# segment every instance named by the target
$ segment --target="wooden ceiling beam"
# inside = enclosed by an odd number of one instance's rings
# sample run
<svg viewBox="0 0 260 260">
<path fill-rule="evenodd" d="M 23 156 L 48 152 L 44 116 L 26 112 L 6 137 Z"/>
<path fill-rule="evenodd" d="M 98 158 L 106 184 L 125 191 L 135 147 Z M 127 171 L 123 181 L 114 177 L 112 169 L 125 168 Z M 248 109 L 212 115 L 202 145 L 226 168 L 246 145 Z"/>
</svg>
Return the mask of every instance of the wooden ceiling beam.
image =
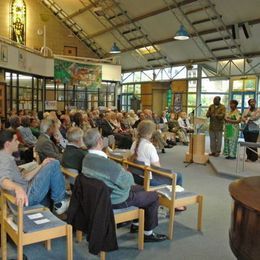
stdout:
<svg viewBox="0 0 260 260">
<path fill-rule="evenodd" d="M 224 28 L 222 27 L 218 27 L 220 28 L 214 28 L 201 31 L 198 32 L 199 35 L 202 36 L 209 34 L 218 32 L 219 31 L 224 31 Z M 177 41 L 172 37 L 168 38 L 167 38 L 159 40 L 152 42 L 152 45 L 158 45 L 172 42 Z M 247 24 L 252 25 L 259 24 L 260 22 L 260 18 L 258 18 L 256 19 L 239 23 L 238 25 L 241 26 L 245 23 L 249 23 Z M 131 48 L 122 49 L 121 52 L 122 53 L 130 51 L 144 47 L 146 47 L 142 45 L 137 45 L 139 46 L 135 46 L 135 48 L 131 47 Z M 227 25 L 226 27 L 228 30 L 232 28 L 232 25 Z M 194 34 L 190 34 L 190 37 L 195 37 L 198 35 Z"/>
<path fill-rule="evenodd" d="M 208 5 L 209 6 L 206 6 L 195 9 L 185 12 L 185 15 L 187 15 L 195 13 L 202 11 L 204 11 L 204 10 L 212 7 Z M 212 6 L 215 7 L 215 5 Z"/>
<path fill-rule="evenodd" d="M 176 6 L 177 5 L 173 4 L 168 7 L 164 7 L 150 12 L 133 18 L 129 21 L 122 22 L 113 27 L 108 28 L 100 31 L 93 34 L 90 34 L 89 37 L 90 39 L 101 35 L 114 30 L 115 29 L 121 27 L 125 25 L 131 24 L 133 22 L 137 22 L 144 19 L 169 11 L 169 9 L 173 9 L 179 7 L 177 6 L 182 6 L 187 5 L 194 2 L 196 2 L 199 0 L 185 0 L 181 2 Z"/>
<path fill-rule="evenodd" d="M 216 61 L 211 58 L 209 58 L 207 59 L 206 58 L 202 59 L 187 60 L 175 62 L 170 63 L 170 66 L 180 66 L 190 64 L 199 64 L 207 62 L 214 62 Z M 260 52 L 251 52 L 249 53 L 244 53 L 244 58 L 249 58 L 256 57 L 260 56 Z M 234 59 L 234 56 L 230 55 L 226 56 L 221 56 L 217 57 L 218 61 L 221 61 Z M 145 70 L 144 69 L 143 67 L 135 67 L 137 68 L 127 69 L 122 71 L 123 73 L 130 72 Z M 156 66 L 157 65 L 153 66 L 154 69 L 161 68 L 161 66 L 160 65 Z"/>
<path fill-rule="evenodd" d="M 63 19 L 63 21 L 69 19 L 73 18 L 89 10 L 94 7 L 96 6 L 94 4 L 90 4 L 86 6 L 67 16 L 67 17 Z"/>
</svg>

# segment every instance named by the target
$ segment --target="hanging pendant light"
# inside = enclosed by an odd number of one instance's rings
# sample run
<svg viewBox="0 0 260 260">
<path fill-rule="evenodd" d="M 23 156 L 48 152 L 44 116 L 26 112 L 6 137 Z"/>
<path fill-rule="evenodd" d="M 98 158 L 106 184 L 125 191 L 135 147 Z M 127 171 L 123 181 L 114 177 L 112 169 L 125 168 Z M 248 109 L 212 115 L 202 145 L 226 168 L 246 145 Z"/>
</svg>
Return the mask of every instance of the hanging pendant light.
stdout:
<svg viewBox="0 0 260 260">
<path fill-rule="evenodd" d="M 116 54 L 121 53 L 120 49 L 119 48 L 116 44 L 115 42 L 114 42 L 110 51 L 111 54 Z"/>
<path fill-rule="evenodd" d="M 182 24 L 179 29 L 176 33 L 174 37 L 174 39 L 179 40 L 187 40 L 189 39 L 189 35 L 184 26 Z"/>
</svg>

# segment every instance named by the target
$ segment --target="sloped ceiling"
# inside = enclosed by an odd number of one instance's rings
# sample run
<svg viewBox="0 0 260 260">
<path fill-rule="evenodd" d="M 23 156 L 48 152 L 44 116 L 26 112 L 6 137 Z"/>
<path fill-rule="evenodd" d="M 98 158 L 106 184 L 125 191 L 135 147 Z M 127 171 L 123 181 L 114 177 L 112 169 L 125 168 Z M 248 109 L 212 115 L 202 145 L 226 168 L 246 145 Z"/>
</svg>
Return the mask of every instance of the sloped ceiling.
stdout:
<svg viewBox="0 0 260 260">
<path fill-rule="evenodd" d="M 109 50 L 115 41 L 121 50 L 120 59 L 123 70 L 129 70 L 160 67 L 177 64 L 193 63 L 205 61 L 212 61 L 231 58 L 254 57 L 260 55 L 260 0 L 149 0 L 39 0 L 50 9 L 55 5 L 67 15 L 61 17 L 64 24 L 66 24 L 66 20 L 70 20 L 78 26 L 69 26 L 73 33 L 79 36 L 84 32 L 84 36 L 87 40 L 86 46 L 95 52 L 97 51 L 100 58 L 110 57 Z M 185 26 L 191 37 L 188 41 L 177 41 L 173 38 L 181 23 Z M 144 47 L 152 44 L 158 51 L 153 54 L 141 55 L 135 50 L 139 47 Z M 232 36 L 232 27 L 237 28 L 235 40 Z M 58 20 L 61 12 L 53 11 Z M 249 32 L 249 38 L 245 38 L 245 29 Z"/>
</svg>

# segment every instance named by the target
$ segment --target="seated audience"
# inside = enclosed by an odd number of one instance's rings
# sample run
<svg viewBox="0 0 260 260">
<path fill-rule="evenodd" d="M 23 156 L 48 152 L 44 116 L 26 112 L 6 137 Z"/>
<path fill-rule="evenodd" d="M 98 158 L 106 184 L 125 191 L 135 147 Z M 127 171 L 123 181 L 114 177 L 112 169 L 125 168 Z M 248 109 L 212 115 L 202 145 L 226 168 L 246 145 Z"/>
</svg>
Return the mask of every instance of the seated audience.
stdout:
<svg viewBox="0 0 260 260">
<path fill-rule="evenodd" d="M 60 161 L 61 161 L 62 157 L 62 155 L 59 150 L 59 149 L 51 139 L 55 133 L 56 129 L 55 123 L 51 120 L 47 119 L 43 119 L 41 122 L 40 127 L 41 134 L 39 137 L 35 147 L 36 152 L 39 154 L 40 159 L 41 163 L 47 157 L 56 159 Z"/>
<path fill-rule="evenodd" d="M 152 165 L 160 167 L 160 163 L 158 154 L 155 147 L 151 141 L 151 139 L 156 127 L 154 123 L 152 121 L 148 120 L 144 120 L 139 124 L 137 129 L 138 133 L 138 137 L 136 141 L 132 144 L 131 150 L 132 156 L 132 160 L 136 159 L 137 160 L 145 163 L 145 165 L 150 166 Z M 165 183 L 153 180 L 152 175 L 149 177 L 151 178 L 150 185 L 152 186 L 156 186 L 160 185 L 165 184 Z M 178 172 L 177 177 L 177 185 L 183 186 L 182 185 L 182 176 Z M 143 185 L 143 178 L 140 178 L 138 184 Z"/>
<path fill-rule="evenodd" d="M 37 138 L 41 135 L 40 134 L 39 122 L 36 118 L 32 117 L 31 119 L 30 117 L 30 128 L 31 130 L 33 135 Z"/>
<path fill-rule="evenodd" d="M 60 118 L 61 123 L 60 127 L 59 131 L 60 129 L 60 132 L 64 139 L 66 139 L 66 135 L 67 131 L 71 125 L 71 121 L 69 115 L 65 114 L 63 115 L 61 115 Z"/>
<path fill-rule="evenodd" d="M 67 137 L 68 143 L 63 153 L 62 160 L 61 162 L 62 166 L 68 169 L 73 169 L 79 171 L 77 172 L 81 172 L 82 168 L 82 161 L 87 152 L 87 150 L 83 148 L 84 144 L 83 143 L 83 130 L 78 127 L 71 127 L 67 132 Z"/>
<path fill-rule="evenodd" d="M 105 115 L 104 119 L 102 121 L 100 126 L 102 130 L 102 134 L 104 137 L 108 137 L 109 135 L 113 135 L 115 138 L 118 148 L 125 149 L 130 149 L 130 148 L 132 144 L 132 139 L 131 135 L 122 133 L 120 133 L 120 129 L 113 125 L 110 121 L 111 116 L 110 112 L 107 112 Z"/>
<path fill-rule="evenodd" d="M 20 172 L 12 156 L 13 153 L 18 151 L 18 140 L 15 131 L 11 130 L 2 130 L 0 133 L 0 184 L 2 188 L 11 192 L 16 198 L 17 205 L 21 201 L 24 206 L 32 206 L 42 203 L 49 192 L 54 204 L 54 209 L 57 214 L 63 214 L 67 209 L 69 204 L 69 200 L 65 198 L 65 181 L 60 169 L 60 165 L 58 161 L 47 157 L 42 163 L 33 170 L 26 173 Z"/>
<path fill-rule="evenodd" d="M 179 125 L 184 131 L 186 133 L 194 133 L 194 130 L 190 123 L 188 118 L 186 112 L 180 112 L 179 115 L 178 121 Z"/>
<path fill-rule="evenodd" d="M 142 208 L 145 210 L 145 229 L 144 242 L 157 242 L 165 240 L 167 236 L 154 233 L 153 230 L 158 224 L 158 210 L 159 202 L 157 192 L 146 192 L 141 186 L 135 185 L 132 175 L 123 168 L 120 164 L 108 159 L 106 154 L 102 151 L 103 147 L 103 140 L 97 129 L 90 129 L 84 136 L 84 142 L 88 149 L 88 153 L 83 160 L 82 168 L 82 172 L 86 177 L 93 178 L 103 181 L 111 190 L 111 201 L 114 208 L 124 208 L 128 206 L 134 206 Z M 131 225 L 131 232 L 135 234 L 138 230 L 138 225 Z"/>
<path fill-rule="evenodd" d="M 28 116 L 22 116 L 21 119 L 21 124 L 18 128 L 19 131 L 23 140 L 23 142 L 26 146 L 31 147 L 35 145 L 37 141 L 37 138 L 33 135 L 31 130 L 30 127 L 30 117 Z"/>
<path fill-rule="evenodd" d="M 169 121 L 168 122 L 168 126 L 169 132 L 171 132 L 178 136 L 179 141 L 185 145 L 188 145 L 188 140 L 186 135 L 184 131 L 179 125 L 179 124 L 175 117 L 176 117 L 175 113 L 172 112 L 170 115 Z"/>
</svg>

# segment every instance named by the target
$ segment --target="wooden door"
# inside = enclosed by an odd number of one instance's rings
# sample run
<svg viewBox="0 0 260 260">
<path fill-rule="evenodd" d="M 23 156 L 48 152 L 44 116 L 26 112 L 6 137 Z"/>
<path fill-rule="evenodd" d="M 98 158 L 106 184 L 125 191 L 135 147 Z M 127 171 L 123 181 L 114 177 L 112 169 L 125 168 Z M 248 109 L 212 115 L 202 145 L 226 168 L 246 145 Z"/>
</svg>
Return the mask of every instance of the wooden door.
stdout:
<svg viewBox="0 0 260 260">
<path fill-rule="evenodd" d="M 152 92 L 152 111 L 158 114 L 159 115 L 161 115 L 162 111 L 164 110 L 167 105 L 167 89 L 153 89 Z"/>
</svg>

